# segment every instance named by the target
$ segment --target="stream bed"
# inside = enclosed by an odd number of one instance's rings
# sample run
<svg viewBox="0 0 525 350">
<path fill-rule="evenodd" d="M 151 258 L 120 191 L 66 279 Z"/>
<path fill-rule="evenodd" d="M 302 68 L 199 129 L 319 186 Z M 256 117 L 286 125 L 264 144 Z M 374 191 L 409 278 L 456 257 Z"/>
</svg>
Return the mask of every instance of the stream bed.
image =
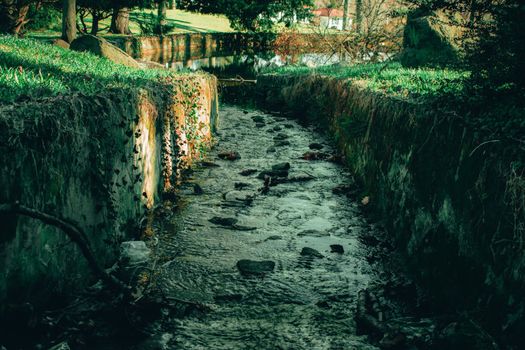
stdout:
<svg viewBox="0 0 525 350">
<path fill-rule="evenodd" d="M 413 285 L 395 275 L 394 269 L 385 269 L 385 259 L 393 249 L 383 238 L 383 231 L 363 215 L 362 198 L 357 197 L 351 175 L 337 160 L 330 143 L 312 128 L 299 125 L 295 120 L 225 105 L 221 111 L 221 123 L 216 145 L 204 163 L 195 167 L 178 190 L 177 208 L 164 208 L 166 214 L 152 222 L 153 238 L 148 241 L 155 258 L 154 281 L 156 292 L 166 300 L 203 307 L 204 311 L 164 312 L 162 317 L 151 326 L 155 335 L 147 341 L 157 344 L 155 348 L 186 349 L 377 349 L 378 339 L 373 344 L 366 335 L 357 335 L 356 316 L 359 292 L 387 282 L 397 284 L 392 289 L 414 289 Z M 404 309 L 401 303 L 387 302 L 385 297 L 378 296 L 384 306 L 377 316 L 379 321 L 395 316 Z"/>
<path fill-rule="evenodd" d="M 69 305 L 42 312 L 28 324 L 24 317 L 27 309 L 17 311 L 5 333 L 11 335 L 6 349 L 92 349 L 107 350 L 124 349 L 147 350 L 254 349 L 357 350 L 380 349 L 448 349 L 433 342 L 436 334 L 436 321 L 418 317 L 424 314 L 425 295 L 404 273 L 402 261 L 378 221 L 374 220 L 368 208 L 370 199 L 357 186 L 327 138 L 313 126 L 302 125 L 292 118 L 227 105 L 221 107 L 221 123 L 214 146 L 204 159 L 185 172 L 177 189 L 141 223 L 135 241 L 122 243 L 127 250 L 113 270 L 120 279 L 134 287 L 131 299 L 106 288 L 99 282 L 81 294 Z"/>
</svg>

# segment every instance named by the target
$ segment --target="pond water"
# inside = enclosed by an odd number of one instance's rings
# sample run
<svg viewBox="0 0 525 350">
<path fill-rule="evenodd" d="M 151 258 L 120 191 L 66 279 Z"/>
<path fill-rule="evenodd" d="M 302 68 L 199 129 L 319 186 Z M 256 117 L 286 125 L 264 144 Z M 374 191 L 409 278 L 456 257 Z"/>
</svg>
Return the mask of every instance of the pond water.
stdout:
<svg viewBox="0 0 525 350">
<path fill-rule="evenodd" d="M 221 78 L 231 78 L 239 76 L 245 79 L 253 79 L 262 70 L 269 67 L 280 67 L 288 65 L 299 65 L 311 67 L 325 66 L 339 63 L 345 60 L 338 54 L 329 54 L 315 53 L 299 54 L 291 56 L 283 56 L 272 52 L 244 53 L 240 53 L 222 54 L 211 57 L 200 58 L 169 62 L 160 62 L 168 67 L 177 70 L 188 70 L 192 71 L 203 70 L 216 75 Z"/>
</svg>

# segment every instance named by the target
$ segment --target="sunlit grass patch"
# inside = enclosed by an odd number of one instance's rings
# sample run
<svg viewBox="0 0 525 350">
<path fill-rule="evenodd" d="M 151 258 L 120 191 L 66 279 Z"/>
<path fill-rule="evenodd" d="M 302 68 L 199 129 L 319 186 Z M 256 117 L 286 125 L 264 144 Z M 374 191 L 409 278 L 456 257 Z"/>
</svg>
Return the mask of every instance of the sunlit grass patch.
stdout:
<svg viewBox="0 0 525 350">
<path fill-rule="evenodd" d="M 175 73 L 161 70 L 143 70 L 126 67 L 88 53 L 83 53 L 72 51 L 31 39 L 19 39 L 9 36 L 0 36 L 0 103 L 7 103 L 19 100 L 49 96 L 78 91 L 87 94 L 92 94 L 107 88 L 140 87 L 146 87 L 152 84 L 158 84 L 159 80 Z"/>
<path fill-rule="evenodd" d="M 427 97 L 458 93 L 463 90 L 465 80 L 469 77 L 469 73 L 465 71 L 447 69 L 425 68 L 405 68 L 396 62 L 395 63 L 361 64 L 349 66 L 327 66 L 315 68 L 288 66 L 266 71 L 265 73 L 272 74 L 288 74 L 295 75 L 318 74 L 324 76 L 330 76 L 342 79 L 348 79 L 362 83 L 367 89 L 401 97 Z"/>
</svg>

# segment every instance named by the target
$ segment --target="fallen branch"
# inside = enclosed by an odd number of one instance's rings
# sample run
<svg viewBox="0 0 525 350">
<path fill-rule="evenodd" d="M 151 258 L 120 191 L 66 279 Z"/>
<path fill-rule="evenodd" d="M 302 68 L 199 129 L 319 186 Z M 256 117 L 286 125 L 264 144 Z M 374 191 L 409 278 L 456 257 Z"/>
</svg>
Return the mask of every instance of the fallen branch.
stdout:
<svg viewBox="0 0 525 350">
<path fill-rule="evenodd" d="M 0 204 L 0 214 L 13 214 L 30 217 L 30 218 L 37 219 L 49 225 L 54 226 L 62 230 L 79 248 L 87 261 L 88 265 L 95 275 L 110 286 L 126 292 L 128 289 L 121 281 L 107 273 L 98 263 L 95 258 L 86 235 L 83 231 L 72 224 L 58 217 L 21 205 L 18 202 L 14 204 Z"/>
</svg>

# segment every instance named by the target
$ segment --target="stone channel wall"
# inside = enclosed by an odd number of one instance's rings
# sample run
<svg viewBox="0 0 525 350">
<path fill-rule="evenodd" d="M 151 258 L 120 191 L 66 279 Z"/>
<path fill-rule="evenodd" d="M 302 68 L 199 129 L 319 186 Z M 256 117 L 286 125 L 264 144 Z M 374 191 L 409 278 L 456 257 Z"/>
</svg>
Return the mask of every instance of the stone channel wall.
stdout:
<svg viewBox="0 0 525 350">
<path fill-rule="evenodd" d="M 114 263 L 119 243 L 124 240 L 147 210 L 155 206 L 176 180 L 177 170 L 198 157 L 210 143 L 212 131 L 218 124 L 218 102 L 216 77 L 200 74 L 174 77 L 172 81 L 159 87 L 159 92 L 133 88 L 116 90 L 106 90 L 95 96 L 77 94 L 0 107 L 0 203 L 13 203 L 17 201 L 26 206 L 72 221 L 86 233 L 97 258 L 107 267 Z M 4 308 L 6 299 L 11 303 L 44 300 L 51 293 L 60 295 L 77 291 L 93 280 L 92 274 L 78 248 L 60 230 L 31 218 L 2 215 L 0 219 L 0 305 Z"/>
<path fill-rule="evenodd" d="M 276 44 L 278 37 L 275 33 L 188 33 L 184 34 L 175 34 L 163 36 L 136 36 L 107 38 L 114 44 L 135 58 L 162 63 L 184 61 L 192 59 L 207 58 L 223 55 L 248 51 L 259 52 L 274 51 L 294 53 L 331 52 L 331 48 L 327 46 L 330 41 L 327 36 L 315 34 L 296 34 L 281 38 L 280 43 Z M 331 34 L 335 37 L 343 37 L 343 34 Z"/>
<path fill-rule="evenodd" d="M 523 243 L 523 178 L 511 171 L 512 162 L 498 143 L 483 143 L 478 141 L 474 131 L 464 126 L 458 118 L 433 110 L 423 104 L 408 101 L 368 91 L 349 81 L 319 76 L 291 76 L 266 75 L 258 77 L 256 100 L 269 110 L 291 112 L 298 117 L 317 122 L 333 135 L 362 189 L 361 196 L 370 196 L 370 205 L 384 220 L 388 230 L 395 238 L 400 249 L 405 252 L 411 267 L 421 280 L 438 298 L 436 305 L 467 310 L 481 308 L 491 318 L 485 321 L 499 333 L 503 324 L 509 337 L 522 337 L 524 301 L 520 295 L 525 283 L 525 263 Z"/>
</svg>

